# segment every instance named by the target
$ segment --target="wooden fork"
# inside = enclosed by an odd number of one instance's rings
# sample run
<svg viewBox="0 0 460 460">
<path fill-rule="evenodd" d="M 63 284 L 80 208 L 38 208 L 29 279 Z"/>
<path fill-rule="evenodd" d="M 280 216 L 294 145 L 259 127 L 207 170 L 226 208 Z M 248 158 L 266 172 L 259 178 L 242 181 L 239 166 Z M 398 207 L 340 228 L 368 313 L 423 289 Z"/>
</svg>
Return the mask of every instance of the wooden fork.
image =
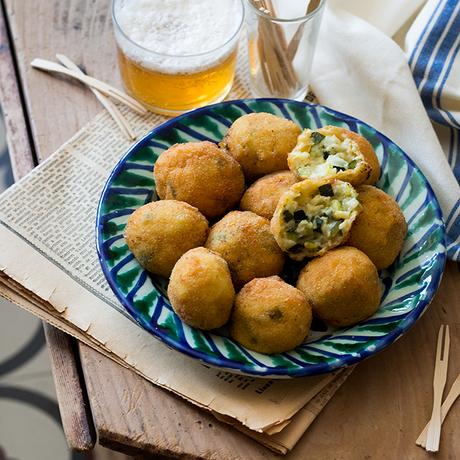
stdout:
<svg viewBox="0 0 460 460">
<path fill-rule="evenodd" d="M 441 409 L 442 397 L 447 377 L 447 373 L 450 341 L 449 328 L 447 325 L 441 325 L 438 335 L 436 357 L 433 384 L 434 393 L 432 414 L 428 426 L 426 441 L 426 450 L 430 452 L 437 452 L 439 449 L 439 445 L 441 430 Z"/>
<path fill-rule="evenodd" d="M 131 141 L 135 139 L 135 136 L 130 127 L 127 121 L 123 116 L 116 106 L 111 102 L 111 100 L 96 89 L 92 87 L 89 87 L 98 100 L 108 112 L 111 116 L 127 139 Z M 68 68 L 68 69 L 80 74 L 80 75 L 84 75 L 84 72 L 70 59 L 66 56 L 62 54 L 56 54 L 56 58 L 61 62 L 61 64 Z"/>
<path fill-rule="evenodd" d="M 459 374 L 453 384 L 447 396 L 442 405 L 441 410 L 441 417 L 443 422 L 453 404 L 460 395 L 460 374 Z M 416 441 L 416 445 L 426 448 L 427 434 L 429 423 L 429 421 L 419 436 Z"/>
<path fill-rule="evenodd" d="M 75 72 L 55 62 L 50 61 L 38 58 L 36 58 L 31 62 L 31 66 L 38 69 L 63 74 L 75 78 L 88 86 L 96 89 L 105 95 L 115 99 L 129 107 L 136 112 L 142 115 L 146 114 L 148 112 L 146 108 L 130 96 L 124 93 L 118 89 L 106 83 L 89 76 L 81 72 Z"/>
</svg>

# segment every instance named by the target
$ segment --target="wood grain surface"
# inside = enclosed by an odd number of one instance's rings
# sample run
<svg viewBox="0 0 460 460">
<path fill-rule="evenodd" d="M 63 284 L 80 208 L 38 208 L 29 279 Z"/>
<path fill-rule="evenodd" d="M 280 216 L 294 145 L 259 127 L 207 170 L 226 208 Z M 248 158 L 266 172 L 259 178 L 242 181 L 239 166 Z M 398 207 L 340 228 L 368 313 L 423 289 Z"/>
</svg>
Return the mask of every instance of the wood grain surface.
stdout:
<svg viewBox="0 0 460 460">
<path fill-rule="evenodd" d="M 112 33 L 109 0 L 48 0 L 44 1 L 26 0 L 3 0 L 8 16 L 12 36 L 14 41 L 18 67 L 22 81 L 26 104 L 37 155 L 40 160 L 47 157 L 97 114 L 102 109 L 95 97 L 83 85 L 65 77 L 58 77 L 32 68 L 29 63 L 36 57 L 55 60 L 55 53 L 63 53 L 84 69 L 86 73 L 99 79 L 119 85 L 119 80 L 115 58 L 115 46 Z"/>
<path fill-rule="evenodd" d="M 457 264 L 449 263 L 440 291 L 425 315 L 403 338 L 380 354 L 361 363 L 288 457 L 294 459 L 428 459 L 433 457 L 415 445 L 415 440 L 431 414 L 432 382 L 436 337 L 441 322 L 451 325 L 452 343 L 447 389 L 452 384 L 455 375 L 460 372 L 460 317 L 459 270 Z M 57 0 L 42 2 L 27 0 L 4 0 L 17 52 L 18 65 L 38 158 L 43 159 L 93 117 L 100 109 L 92 95 L 80 85 L 31 69 L 29 63 L 35 57 L 52 58 L 56 52 L 64 53 L 84 67 L 87 73 L 110 83 L 119 84 L 110 21 L 108 0 Z M 81 346 L 81 359 L 98 436 L 102 444 L 127 452 L 148 452 L 156 456 L 215 459 L 253 459 L 274 457 L 270 452 L 178 398 L 146 382 L 88 348 Z M 460 410 L 457 402 L 443 427 L 439 459 L 456 459 L 460 452 Z"/>
<path fill-rule="evenodd" d="M 96 435 L 91 416 L 91 412 L 85 394 L 86 390 L 80 383 L 81 378 L 78 367 L 78 358 L 75 354 L 76 348 L 74 339 L 61 331 L 48 324 L 44 324 L 44 328 L 51 362 L 54 382 L 60 409 L 61 419 L 65 435 L 70 448 L 76 451 L 86 452 L 94 448 L 96 441 Z"/>
<path fill-rule="evenodd" d="M 121 367 L 109 359 L 97 353 L 85 345 L 80 343 L 80 352 L 84 365 L 84 372 L 94 420 L 98 430 L 99 441 L 102 445 L 134 455 L 141 453 L 160 454 L 174 457 L 181 456 L 188 458 L 251 458 L 255 459 L 276 457 L 267 450 L 227 425 L 219 422 L 209 413 L 197 409 L 180 398 L 163 390 L 130 371 Z M 101 389 L 104 394 L 101 398 Z M 102 367 L 104 372 L 99 372 Z"/>
<path fill-rule="evenodd" d="M 22 97 L 19 78 L 16 71 L 14 59 L 14 50 L 10 43 L 7 23 L 5 20 L 4 11 L 0 7 L 0 93 L 1 109 L 3 113 L 7 136 L 6 140 L 11 161 L 12 169 L 15 180 L 18 180 L 34 168 L 33 147 L 28 132 L 27 119 L 22 102 Z"/>
</svg>

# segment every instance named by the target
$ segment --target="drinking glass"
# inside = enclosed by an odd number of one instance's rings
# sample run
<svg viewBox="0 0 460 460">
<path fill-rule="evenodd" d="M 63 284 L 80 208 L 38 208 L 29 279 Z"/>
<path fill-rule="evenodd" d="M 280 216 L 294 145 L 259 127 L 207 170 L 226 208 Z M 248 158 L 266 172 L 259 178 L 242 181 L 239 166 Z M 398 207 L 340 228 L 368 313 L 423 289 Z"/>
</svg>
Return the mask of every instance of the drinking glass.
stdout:
<svg viewBox="0 0 460 460">
<path fill-rule="evenodd" d="M 325 0 L 313 0 L 309 2 L 302 0 L 277 1 L 271 0 L 246 0 L 246 15 L 250 78 L 252 94 L 257 97 L 276 97 L 303 100 L 307 93 L 310 80 L 312 62 L 319 31 Z"/>
<path fill-rule="evenodd" d="M 235 72 L 238 42 L 244 18 L 244 6 L 241 0 L 232 0 L 239 15 L 234 21 L 234 27 L 227 31 L 225 36 L 219 46 L 213 49 L 207 49 L 208 36 L 203 36 L 203 47 L 192 54 L 171 53 L 165 54 L 153 48 L 149 49 L 133 40 L 120 25 L 120 12 L 122 8 L 130 8 L 130 0 L 112 0 L 112 16 L 117 46 L 119 68 L 123 83 L 127 92 L 154 112 L 173 116 L 195 108 L 223 100 L 230 90 Z M 187 8 L 187 1 L 182 7 Z"/>
</svg>

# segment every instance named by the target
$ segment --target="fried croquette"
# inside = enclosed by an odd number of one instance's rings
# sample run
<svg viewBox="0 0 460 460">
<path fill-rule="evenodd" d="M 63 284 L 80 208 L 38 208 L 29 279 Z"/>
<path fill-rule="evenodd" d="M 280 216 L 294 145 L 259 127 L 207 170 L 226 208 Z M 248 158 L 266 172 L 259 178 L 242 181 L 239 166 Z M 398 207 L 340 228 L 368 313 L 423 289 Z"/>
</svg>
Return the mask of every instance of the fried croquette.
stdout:
<svg viewBox="0 0 460 460">
<path fill-rule="evenodd" d="M 317 181 L 306 180 L 297 183 L 292 186 L 284 193 L 279 201 L 271 222 L 271 229 L 274 236 L 281 249 L 288 253 L 289 257 L 298 261 L 308 257 L 313 257 L 324 254 L 328 250 L 343 243 L 347 238 L 353 223 L 361 208 L 356 191 L 349 183 L 333 179 Z"/>
<path fill-rule="evenodd" d="M 222 215 L 236 206 L 244 192 L 245 184 L 244 176 L 241 167 L 235 159 L 220 149 L 214 143 L 206 142 L 192 142 L 174 145 L 160 155 L 154 166 L 154 175 L 158 196 L 162 199 L 171 199 L 184 201 L 199 209 L 206 217 L 211 219 Z"/>
<path fill-rule="evenodd" d="M 178 259 L 188 250 L 203 245 L 208 233 L 208 221 L 196 208 L 184 202 L 172 200 L 163 200 L 149 203 L 135 210 L 128 219 L 124 234 L 127 245 L 141 265 L 150 272 L 161 276 L 168 277 Z"/>
<path fill-rule="evenodd" d="M 295 147 L 298 135 L 302 132 L 300 127 L 290 120 L 280 118 L 268 113 L 252 113 L 238 118 L 232 125 L 221 144 L 241 165 L 246 179 L 250 182 L 269 173 L 287 169 L 287 154 Z"/>
<path fill-rule="evenodd" d="M 202 247 L 188 250 L 177 262 L 172 271 L 168 288 L 168 296 L 174 310 L 186 324 L 200 329 L 209 330 L 223 326 L 229 319 L 234 300 L 235 294 L 230 273 L 226 261 L 217 254 Z"/>
<path fill-rule="evenodd" d="M 264 277 L 279 274 L 282 270 L 284 262 L 284 255 L 275 240 L 270 230 L 270 225 L 268 220 L 248 211 L 232 211 L 211 227 L 205 247 L 219 254 L 227 261 L 236 289 L 241 288 L 244 284 L 257 277 Z"/>
<path fill-rule="evenodd" d="M 294 174 L 289 171 L 280 171 L 260 178 L 247 189 L 240 203 L 240 209 L 246 211 L 250 211 L 263 217 L 268 219 L 272 218 L 278 202 L 282 194 L 292 185 L 296 182 L 296 178 Z"/>
<path fill-rule="evenodd" d="M 288 156 L 288 166 L 300 179 L 326 179 L 334 178 L 348 182 L 356 186 L 362 184 L 373 184 L 378 180 L 380 173 L 379 163 L 371 144 L 363 137 L 358 134 L 341 127 L 333 126 L 327 126 L 315 130 L 305 129 L 299 137 L 296 146 Z"/>
<path fill-rule="evenodd" d="M 305 296 L 301 291 L 286 283 L 276 276 L 266 278 L 256 278 L 246 284 L 236 296 L 234 308 L 231 319 L 231 336 L 242 345 L 257 352 L 270 354 L 288 351 L 293 349 L 302 343 L 309 332 L 312 318 L 312 310 Z"/>
<path fill-rule="evenodd" d="M 297 282 L 297 288 L 303 292 L 311 305 L 314 314 L 328 324 L 337 327 L 344 327 L 353 325 L 373 315 L 379 307 L 381 295 L 380 283 L 376 268 L 369 258 L 361 251 L 352 247 L 345 246 L 330 251 L 321 257 L 316 258 L 309 262 L 302 270 Z"/>
<path fill-rule="evenodd" d="M 402 248 L 404 240 L 407 234 L 407 224 L 403 214 L 397 202 L 390 196 L 378 188 L 371 186 L 362 186 L 358 188 L 359 197 L 362 207 L 362 211 L 352 226 L 348 242 L 348 244 L 357 248 L 364 252 L 372 261 L 379 270 L 389 267 L 396 259 Z"/>
</svg>

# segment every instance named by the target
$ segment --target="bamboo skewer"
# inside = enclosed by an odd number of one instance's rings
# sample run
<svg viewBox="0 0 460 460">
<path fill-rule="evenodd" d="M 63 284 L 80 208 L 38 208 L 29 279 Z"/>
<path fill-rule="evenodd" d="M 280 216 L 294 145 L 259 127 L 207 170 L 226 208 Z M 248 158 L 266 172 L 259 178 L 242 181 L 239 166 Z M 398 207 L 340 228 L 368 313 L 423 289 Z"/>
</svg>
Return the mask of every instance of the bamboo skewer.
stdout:
<svg viewBox="0 0 460 460">
<path fill-rule="evenodd" d="M 293 65 L 293 60 L 298 49 L 304 30 L 304 23 L 300 26 L 289 43 L 286 38 L 284 31 L 281 25 L 273 22 L 264 16 L 259 18 L 257 47 L 262 75 L 268 90 L 273 94 L 288 97 L 300 86 L 299 78 Z M 277 14 L 272 0 L 252 0 L 255 6 L 261 11 L 272 18 L 276 19 Z M 307 14 L 319 6 L 320 0 L 314 0 L 308 4 Z"/>
<path fill-rule="evenodd" d="M 264 78 L 264 80 L 269 89 L 271 93 L 274 93 L 274 89 L 275 87 L 272 81 L 271 75 L 270 74 L 270 70 L 266 61 L 261 59 L 260 64 Z M 263 56 L 265 54 L 264 47 L 262 40 L 258 40 L 257 43 L 259 56 Z"/>
<path fill-rule="evenodd" d="M 298 28 L 289 43 L 287 49 L 287 53 L 288 59 L 292 61 L 295 57 L 303 34 L 306 22 L 303 22 Z M 318 8 L 320 4 L 320 0 L 311 0 L 308 5 L 306 10 L 305 15 L 309 14 L 317 8 Z"/>
<path fill-rule="evenodd" d="M 430 452 L 437 452 L 439 449 L 439 445 L 441 429 L 441 408 L 442 396 L 447 377 L 448 360 L 450 343 L 449 330 L 449 326 L 441 325 L 438 335 L 435 367 L 433 383 L 434 396 L 433 397 L 433 406 L 431 418 L 428 427 L 426 439 L 426 450 Z"/>
<path fill-rule="evenodd" d="M 131 140 L 131 141 L 135 139 L 135 136 L 132 131 L 128 123 L 116 106 L 112 103 L 110 99 L 105 96 L 98 90 L 94 88 L 90 87 L 90 89 L 99 101 L 111 116 L 127 139 Z M 70 70 L 74 71 L 80 74 L 84 75 L 84 73 L 74 62 L 64 55 L 60 54 L 56 54 L 56 58 L 66 67 Z"/>
<path fill-rule="evenodd" d="M 268 84 L 271 90 L 283 96 L 288 96 L 291 88 L 295 88 L 298 83 L 298 78 L 291 62 L 287 57 L 287 44 L 284 32 L 279 24 L 274 24 L 265 18 L 261 18 L 259 25 L 259 42 L 260 46 L 259 49 L 262 53 L 260 57 L 261 62 L 266 62 L 266 66 L 264 74 L 269 74 L 272 85 Z M 273 4 L 271 0 L 254 0 L 257 4 L 258 8 L 273 18 L 276 18 L 276 12 Z"/>
<path fill-rule="evenodd" d="M 284 32 L 282 28 L 279 24 L 273 24 L 275 29 L 276 34 L 281 46 L 275 49 L 279 52 L 286 50 L 288 46 L 286 38 Z M 269 14 L 272 18 L 276 19 L 277 14 L 274 6 L 272 0 L 262 0 L 260 1 L 265 2 L 268 7 Z M 287 60 L 285 53 L 281 53 L 280 59 Z M 289 61 L 288 65 L 292 70 L 292 63 Z"/>
<path fill-rule="evenodd" d="M 460 374 L 459 374 L 453 384 L 448 394 L 441 407 L 441 423 L 443 422 L 453 404 L 460 395 Z M 416 444 L 426 449 L 426 445 L 428 428 L 430 422 L 428 422 L 417 439 Z"/>
<path fill-rule="evenodd" d="M 259 57 L 259 63 L 263 80 L 267 88 L 271 94 L 286 97 L 292 96 L 293 92 L 300 88 L 301 83 L 293 64 L 294 59 L 301 43 L 306 25 L 305 21 L 298 27 L 290 41 L 288 42 L 281 24 L 271 20 L 265 16 L 261 16 L 258 20 L 258 27 L 257 50 Z M 252 0 L 253 5 L 266 15 L 276 20 L 277 14 L 272 0 Z M 319 8 L 321 4 L 321 0 L 310 0 L 307 5 L 305 16 Z"/>
<path fill-rule="evenodd" d="M 74 78 L 80 81 L 90 87 L 98 90 L 103 94 L 117 100 L 141 115 L 147 114 L 147 109 L 134 99 L 116 88 L 92 77 L 72 71 L 61 65 L 54 62 L 38 58 L 36 58 L 31 63 L 32 67 L 42 70 L 63 74 Z"/>
</svg>

